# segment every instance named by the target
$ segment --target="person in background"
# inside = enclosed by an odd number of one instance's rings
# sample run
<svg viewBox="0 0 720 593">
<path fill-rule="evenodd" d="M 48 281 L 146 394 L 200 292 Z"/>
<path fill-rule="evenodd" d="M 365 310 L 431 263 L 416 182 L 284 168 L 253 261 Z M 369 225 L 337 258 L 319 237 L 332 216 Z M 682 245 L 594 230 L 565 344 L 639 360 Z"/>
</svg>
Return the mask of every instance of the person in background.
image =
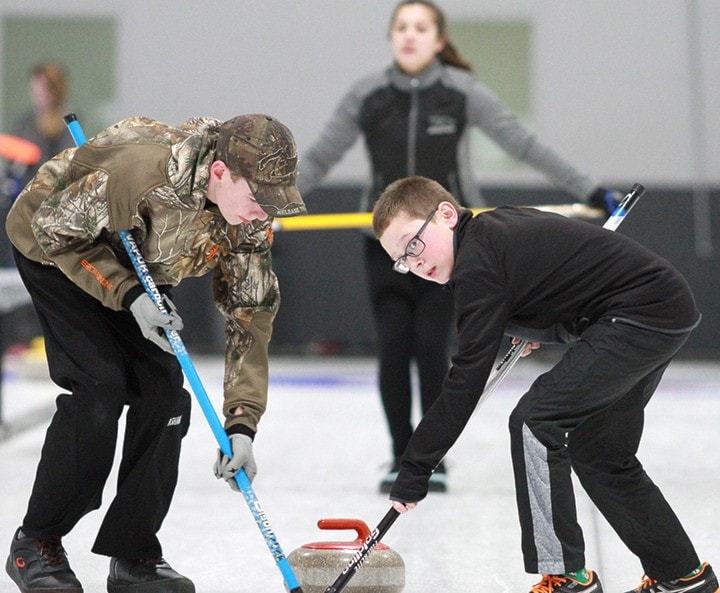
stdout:
<svg viewBox="0 0 720 593">
<path fill-rule="evenodd" d="M 5 185 L 7 197 L 0 210 L 4 220 L 11 205 L 28 182 L 33 178 L 41 164 L 65 149 L 73 146 L 74 142 L 63 121 L 63 116 L 67 113 L 65 105 L 69 87 L 69 76 L 62 64 L 51 60 L 33 65 L 28 73 L 28 90 L 31 106 L 21 117 L 13 130 L 13 134 L 31 142 L 39 148 L 40 156 L 36 163 L 20 168 L 14 168 L 12 175 L 8 175 Z M 32 356 L 33 348 L 43 350 L 43 342 L 37 316 L 31 306 L 21 306 L 10 313 L 10 320 L 7 326 L 11 329 L 0 347 L 0 352 L 7 346 L 14 346 L 18 355 L 27 355 Z M 3 225 L 0 235 L 2 259 L 0 265 L 7 267 L 14 267 L 15 263 L 11 253 L 11 246 Z"/>
<path fill-rule="evenodd" d="M 69 75 L 62 64 L 48 61 L 34 65 L 29 72 L 28 87 L 32 107 L 23 115 L 13 133 L 32 142 L 41 149 L 41 157 L 36 166 L 28 170 L 19 190 L 34 176 L 40 165 L 65 149 L 74 146 L 73 140 L 64 123 L 63 117 L 68 111 L 66 104 L 69 87 Z"/>
<path fill-rule="evenodd" d="M 165 329 L 181 330 L 183 321 L 173 305 L 171 289 L 184 279 L 213 273 L 213 300 L 225 319 L 226 350 L 223 410 L 233 458 L 219 454 L 214 465 L 215 475 L 233 484 L 236 472 L 242 467 L 251 481 L 257 472 L 252 445 L 268 400 L 268 346 L 281 297 L 271 258 L 273 217 L 292 216 L 307 211 L 296 187 L 297 150 L 291 131 L 278 120 L 262 114 L 240 115 L 224 122 L 211 118 L 194 118 L 176 127 L 143 117 L 130 117 L 104 130 L 79 147 L 63 151 L 45 163 L 13 204 L 6 225 L 20 275 L 31 296 L 45 336 L 50 377 L 64 391 L 56 400 L 57 409 L 48 428 L 25 517 L 13 537 L 5 569 L 22 592 L 81 593 L 82 587 L 70 565 L 61 541 L 85 514 L 100 507 L 102 493 L 113 464 L 120 416 L 127 405 L 123 450 L 115 495 L 106 512 L 92 550 L 109 558 L 108 593 L 195 593 L 194 583 L 167 564 L 157 535 L 169 510 L 177 482 L 181 443 L 189 427 L 191 404 L 179 363 L 165 335 Z M 170 313 L 163 315 L 142 286 L 119 237 L 120 230 L 130 230 Z"/>
<path fill-rule="evenodd" d="M 372 173 L 359 207 L 368 212 L 386 185 L 409 175 L 423 175 L 437 181 L 465 207 L 483 206 L 470 164 L 468 138 L 471 128 L 478 127 L 510 155 L 543 173 L 547 178 L 582 201 L 611 213 L 620 194 L 607 190 L 542 144 L 472 72 L 470 66 L 458 53 L 448 38 L 446 17 L 437 5 L 428 1 L 400 1 L 391 16 L 389 35 L 394 64 L 379 72 L 361 78 L 351 87 L 314 143 L 301 155 L 298 186 L 304 196 L 316 187 L 360 135 L 364 138 Z M 402 455 L 412 434 L 412 360 L 416 362 L 419 379 L 421 411 L 424 415 L 438 395 L 447 369 L 453 312 L 451 296 L 439 286 L 422 282 L 411 275 L 392 274 L 387 256 L 375 238 L 367 234 L 364 244 L 368 291 L 376 329 L 379 360 L 379 389 L 392 444 L 392 460 L 388 473 L 381 480 L 380 491 L 387 494 L 395 480 Z M 446 467 L 442 462 L 430 478 L 430 491 L 446 491 Z"/>
</svg>

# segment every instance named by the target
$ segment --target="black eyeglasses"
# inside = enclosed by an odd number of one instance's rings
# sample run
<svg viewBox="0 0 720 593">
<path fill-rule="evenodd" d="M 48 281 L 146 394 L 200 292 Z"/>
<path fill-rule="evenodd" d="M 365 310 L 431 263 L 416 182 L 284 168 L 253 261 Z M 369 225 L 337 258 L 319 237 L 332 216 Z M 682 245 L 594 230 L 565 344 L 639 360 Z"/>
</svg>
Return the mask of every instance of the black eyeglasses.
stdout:
<svg viewBox="0 0 720 593">
<path fill-rule="evenodd" d="M 425 244 L 420 237 L 437 212 L 437 208 L 430 213 L 418 231 L 410 240 L 406 245 L 404 254 L 393 263 L 392 269 L 395 271 L 406 275 L 410 270 L 407 260 L 408 257 L 416 257 L 420 255 L 425 248 Z"/>
</svg>

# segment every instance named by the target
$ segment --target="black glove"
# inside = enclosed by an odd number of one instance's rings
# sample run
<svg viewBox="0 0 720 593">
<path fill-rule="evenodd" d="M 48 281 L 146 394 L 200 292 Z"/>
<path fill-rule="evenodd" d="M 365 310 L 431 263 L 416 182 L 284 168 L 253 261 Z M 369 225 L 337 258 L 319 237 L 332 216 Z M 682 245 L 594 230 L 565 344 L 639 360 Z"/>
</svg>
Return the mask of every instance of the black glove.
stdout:
<svg viewBox="0 0 720 593">
<path fill-rule="evenodd" d="M 233 490 L 239 491 L 239 487 L 234 478 L 238 471 L 243 468 L 250 482 L 252 482 L 257 473 L 257 468 L 253 453 L 252 440 L 250 436 L 242 434 L 234 434 L 229 437 L 232 450 L 232 459 L 218 450 L 217 454 L 217 458 L 213 467 L 216 478 L 225 480 Z"/>
<path fill-rule="evenodd" d="M 609 190 L 603 187 L 598 187 L 590 196 L 588 199 L 588 204 L 593 207 L 601 209 L 605 212 L 608 217 L 613 214 L 613 213 L 622 200 L 623 196 L 621 192 L 614 190 Z"/>
<path fill-rule="evenodd" d="M 183 323 L 174 304 L 165 294 L 162 298 L 168 313 L 162 313 L 147 293 L 143 293 L 133 301 L 129 308 L 136 320 L 144 336 L 164 350 L 172 354 L 173 350 L 164 332 L 165 328 L 177 331 L 183 329 Z"/>
</svg>

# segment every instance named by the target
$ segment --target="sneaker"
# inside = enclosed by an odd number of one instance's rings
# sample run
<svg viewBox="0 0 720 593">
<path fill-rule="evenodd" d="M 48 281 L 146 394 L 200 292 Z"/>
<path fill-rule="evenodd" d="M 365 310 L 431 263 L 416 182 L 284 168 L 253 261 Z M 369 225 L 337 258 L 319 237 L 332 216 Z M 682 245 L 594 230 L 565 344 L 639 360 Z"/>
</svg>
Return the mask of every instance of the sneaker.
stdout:
<svg viewBox="0 0 720 593">
<path fill-rule="evenodd" d="M 107 581 L 107 593 L 195 593 L 195 588 L 192 582 L 172 569 L 170 565 L 162 558 L 151 558 L 139 560 L 134 560 L 111 558 L 109 575 Z"/>
<path fill-rule="evenodd" d="M 382 479 L 379 486 L 379 492 L 383 494 L 389 494 L 398 476 L 400 466 L 400 462 L 397 459 L 392 462 L 390 469 Z"/>
<path fill-rule="evenodd" d="M 429 486 L 428 491 L 442 493 L 447 492 L 447 473 L 446 466 L 442 460 L 440 463 L 431 475 L 429 479 Z"/>
<path fill-rule="evenodd" d="M 83 589 L 70 566 L 59 536 L 45 539 L 35 539 L 27 536 L 18 528 L 13 539 L 6 565 L 6 572 L 19 588 L 22 593 L 82 593 Z"/>
<path fill-rule="evenodd" d="M 572 578 L 562 575 L 544 575 L 541 581 L 532 587 L 530 593 L 602 593 L 602 586 L 596 574 L 592 571 L 588 571 L 588 582 L 584 584 Z"/>
<path fill-rule="evenodd" d="M 689 576 L 673 580 L 661 582 L 649 578 L 645 576 L 640 585 L 628 593 L 682 593 L 686 592 L 699 593 L 720 593 L 717 578 L 713 570 L 708 563 L 703 563 L 700 567 Z"/>
</svg>

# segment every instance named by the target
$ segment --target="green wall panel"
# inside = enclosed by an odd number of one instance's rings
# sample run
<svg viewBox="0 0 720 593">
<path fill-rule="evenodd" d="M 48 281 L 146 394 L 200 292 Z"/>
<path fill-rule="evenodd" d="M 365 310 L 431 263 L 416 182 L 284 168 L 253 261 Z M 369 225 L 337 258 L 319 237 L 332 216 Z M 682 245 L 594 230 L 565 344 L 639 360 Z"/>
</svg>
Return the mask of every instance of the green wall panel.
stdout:
<svg viewBox="0 0 720 593">
<path fill-rule="evenodd" d="M 471 63 L 476 76 L 500 97 L 503 102 L 527 124 L 530 118 L 532 104 L 531 87 L 531 56 L 532 30 L 529 22 L 518 21 L 455 20 L 448 23 L 449 36 L 461 56 Z M 479 172 L 483 170 L 513 169 L 525 166 L 508 156 L 480 131 L 474 129 L 471 136 L 471 152 L 475 166 Z"/>
<path fill-rule="evenodd" d="M 28 16 L 6 16 L 2 21 L 3 92 L 2 103 L 2 130 L 6 133 L 12 130 L 20 116 L 30 108 L 27 80 L 29 69 L 38 62 L 49 60 L 58 61 L 66 67 L 70 75 L 67 106 L 77 113 L 88 136 L 109 125 L 115 99 L 115 50 L 116 28 L 114 20 L 110 18 L 59 18 Z"/>
</svg>

